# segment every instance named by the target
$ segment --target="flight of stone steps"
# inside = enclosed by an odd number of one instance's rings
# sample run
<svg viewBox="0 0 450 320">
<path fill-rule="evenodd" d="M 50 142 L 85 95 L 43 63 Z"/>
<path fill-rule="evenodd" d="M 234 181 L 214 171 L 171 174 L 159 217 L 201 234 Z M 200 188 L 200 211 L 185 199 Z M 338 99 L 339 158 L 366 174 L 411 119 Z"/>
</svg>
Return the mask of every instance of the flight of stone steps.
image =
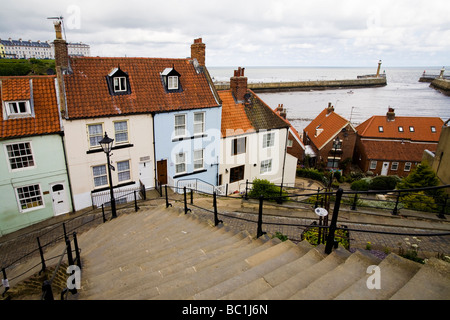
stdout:
<svg viewBox="0 0 450 320">
<path fill-rule="evenodd" d="M 363 249 L 352 253 L 340 247 L 327 256 L 323 246 L 314 247 L 305 241 L 295 244 L 289 241 L 282 242 L 276 238 L 272 239 L 266 236 L 256 239 L 246 232 L 233 231 L 225 226 L 215 227 L 197 218 L 194 213 L 185 214 L 180 209 L 158 206 L 132 214 L 124 215 L 79 235 L 79 244 L 83 263 L 82 276 L 82 287 L 79 291 L 79 299 L 162 299 L 166 300 L 181 299 L 231 299 L 235 300 L 268 299 L 274 300 L 283 299 L 450 299 L 450 269 L 448 263 L 437 259 L 430 259 L 425 266 L 390 253 L 382 262 Z M 381 289 L 368 289 L 368 282 L 374 283 L 375 273 L 368 273 L 368 266 L 378 266 Z"/>
</svg>

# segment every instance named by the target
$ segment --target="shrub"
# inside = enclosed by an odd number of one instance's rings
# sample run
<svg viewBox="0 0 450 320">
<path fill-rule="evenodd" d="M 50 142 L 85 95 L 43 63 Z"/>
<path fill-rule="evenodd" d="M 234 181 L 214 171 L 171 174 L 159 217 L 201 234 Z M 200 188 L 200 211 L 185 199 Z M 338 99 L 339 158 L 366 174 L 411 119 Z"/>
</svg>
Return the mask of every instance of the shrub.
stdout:
<svg viewBox="0 0 450 320">
<path fill-rule="evenodd" d="M 369 190 L 369 186 L 370 184 L 368 180 L 366 179 L 360 179 L 362 180 L 357 180 L 352 183 L 351 185 L 351 189 L 355 191 L 365 191 Z"/>
<path fill-rule="evenodd" d="M 395 176 L 378 176 L 373 178 L 370 182 L 369 189 L 372 190 L 392 190 L 396 188 L 397 183 L 402 180 L 399 177 Z"/>
<path fill-rule="evenodd" d="M 297 170 L 297 176 L 311 179 L 318 181 L 323 182 L 325 178 L 323 173 L 318 171 L 317 169 L 312 169 L 300 168 L 298 169 Z"/>
<path fill-rule="evenodd" d="M 252 198 L 258 198 L 262 196 L 267 199 L 268 198 L 273 198 L 268 200 L 274 201 L 276 200 L 275 198 L 280 196 L 280 187 L 274 184 L 267 180 L 263 179 L 254 179 L 252 184 L 252 188 L 248 195 Z M 287 197 L 288 193 L 283 190 L 281 194 L 283 197 L 283 201 L 290 199 Z"/>
</svg>

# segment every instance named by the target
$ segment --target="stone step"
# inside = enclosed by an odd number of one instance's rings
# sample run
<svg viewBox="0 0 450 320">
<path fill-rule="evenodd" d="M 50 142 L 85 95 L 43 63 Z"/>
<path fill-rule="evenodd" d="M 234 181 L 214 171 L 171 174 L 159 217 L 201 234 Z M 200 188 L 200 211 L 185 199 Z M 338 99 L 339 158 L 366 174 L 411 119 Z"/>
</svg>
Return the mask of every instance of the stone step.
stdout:
<svg viewBox="0 0 450 320">
<path fill-rule="evenodd" d="M 297 300 L 302 299 L 315 300 L 329 300 L 335 298 L 340 293 L 361 278 L 365 276 L 367 268 L 371 265 L 377 265 L 381 260 L 367 252 L 366 250 L 358 250 L 349 256 L 346 261 L 327 273 L 322 275 L 312 282 L 305 288 L 300 290 L 289 299 Z"/>
<path fill-rule="evenodd" d="M 257 299 L 283 300 L 287 299 L 303 288 L 305 288 L 321 276 L 331 271 L 343 263 L 352 253 L 340 246 L 333 251 L 333 252 L 317 262 L 293 274 L 290 274 L 288 279 L 275 286 L 264 294 L 256 298 Z M 317 250 L 319 253 L 324 251 L 324 247 L 322 244 L 311 250 Z"/>
<path fill-rule="evenodd" d="M 373 288 L 369 289 L 367 282 L 370 277 L 375 276 L 375 271 L 372 269 L 366 271 L 366 275 L 356 282 L 351 286 L 338 295 L 335 299 L 344 300 L 360 299 L 365 300 L 387 300 L 407 283 L 419 270 L 421 266 L 419 263 L 403 258 L 395 254 L 391 253 L 378 265 L 380 278 L 380 289 Z M 370 284 L 374 285 L 374 280 L 370 279 Z"/>
<path fill-rule="evenodd" d="M 234 277 L 228 279 L 214 286 L 200 292 L 194 295 L 193 298 L 197 300 L 207 300 L 218 299 L 234 291 L 238 288 L 287 263 L 291 262 L 300 256 L 300 252 L 296 245 L 290 241 L 286 241 L 245 260 L 250 265 L 250 269 Z"/>
<path fill-rule="evenodd" d="M 420 300 L 450 300 L 450 265 L 449 263 L 436 258 L 430 258 L 425 265 L 422 266 L 419 271 L 415 274 L 411 280 L 407 283 L 390 298 L 392 300 L 409 300 L 413 299 Z"/>
</svg>

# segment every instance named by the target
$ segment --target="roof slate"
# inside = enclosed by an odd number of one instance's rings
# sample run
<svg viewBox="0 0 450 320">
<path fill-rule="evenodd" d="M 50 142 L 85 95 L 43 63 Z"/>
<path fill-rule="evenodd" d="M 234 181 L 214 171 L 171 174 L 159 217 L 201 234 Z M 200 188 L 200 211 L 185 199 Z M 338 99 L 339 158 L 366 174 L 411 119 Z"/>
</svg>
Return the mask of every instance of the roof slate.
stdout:
<svg viewBox="0 0 450 320">
<path fill-rule="evenodd" d="M 5 120 L 3 115 L 4 109 L 2 106 L 1 110 L 2 114 L 0 126 L 0 138 L 11 138 L 38 135 L 56 133 L 61 132 L 58 105 L 56 95 L 55 80 L 55 76 L 35 76 L 31 77 L 0 77 L 1 87 L 0 101 L 2 105 L 4 101 L 31 100 L 34 113 L 33 117 L 16 118 Z"/>
<path fill-rule="evenodd" d="M 155 112 L 163 112 L 201 108 L 216 107 L 218 106 L 206 77 L 204 73 L 198 73 L 190 59 L 146 58 L 113 58 L 91 57 L 72 57 L 69 62 L 73 73 L 64 76 L 67 105 L 67 111 L 66 118 L 71 119 Z M 113 68 L 119 68 L 128 74 L 131 88 L 131 94 L 121 95 L 110 95 L 106 81 L 106 77 Z M 180 75 L 180 82 L 183 89 L 181 92 L 166 92 L 162 81 L 161 74 L 167 68 L 174 68 Z"/>
</svg>

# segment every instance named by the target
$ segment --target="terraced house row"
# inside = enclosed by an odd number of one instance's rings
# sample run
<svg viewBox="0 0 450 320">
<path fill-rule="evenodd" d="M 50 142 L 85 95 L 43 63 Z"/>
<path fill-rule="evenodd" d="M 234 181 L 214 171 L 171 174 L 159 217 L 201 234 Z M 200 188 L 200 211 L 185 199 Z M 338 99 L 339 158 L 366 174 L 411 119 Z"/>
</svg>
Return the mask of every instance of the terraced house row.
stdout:
<svg viewBox="0 0 450 320">
<path fill-rule="evenodd" d="M 236 84 L 229 91 L 217 92 L 205 65 L 205 44 L 197 38 L 191 46 L 191 57 L 183 59 L 157 58 L 125 58 L 69 57 L 66 42 L 62 37 L 59 21 L 55 25 L 56 38 L 54 43 L 57 74 L 53 76 L 0 77 L 1 121 L 0 136 L 0 235 L 9 233 L 51 217 L 102 204 L 109 201 L 109 187 L 111 183 L 118 201 L 127 201 L 120 196 L 143 186 L 148 189 L 165 184 L 174 187 L 192 186 L 210 192 L 239 192 L 245 185 L 245 179 L 264 178 L 277 183 L 294 184 L 297 158 L 287 153 L 292 129 L 288 121 L 282 118 L 247 88 L 243 68 L 231 80 Z M 114 139 L 110 164 L 98 142 L 106 136 Z M 108 166 L 114 169 L 109 179 Z"/>
</svg>

